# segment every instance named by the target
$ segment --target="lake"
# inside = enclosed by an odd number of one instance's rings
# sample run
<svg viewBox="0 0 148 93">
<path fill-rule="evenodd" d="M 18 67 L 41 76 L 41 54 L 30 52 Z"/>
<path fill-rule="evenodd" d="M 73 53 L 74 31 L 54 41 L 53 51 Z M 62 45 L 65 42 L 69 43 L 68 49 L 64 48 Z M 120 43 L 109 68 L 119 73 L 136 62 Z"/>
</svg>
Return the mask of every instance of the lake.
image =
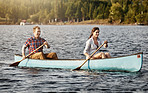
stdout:
<svg viewBox="0 0 148 93">
<path fill-rule="evenodd" d="M 36 25 L 27 25 L 23 26 L 15 25 L 0 25 L 1 30 L 0 31 L 0 89 L 0 93 L 36 93 L 59 92 L 80 92 L 84 93 L 113 92 L 148 92 L 148 26 L 119 26 L 113 25 L 115 26 L 95 25 L 39 25 L 41 28 L 41 37 L 45 38 L 51 47 L 50 49 L 44 48 L 44 53 L 56 52 L 60 59 L 85 59 L 83 52 L 85 45 L 85 43 L 88 38 L 93 27 L 99 27 L 101 31 L 99 37 L 103 40 L 108 40 L 108 48 L 104 49 L 110 52 L 111 56 L 115 57 L 120 56 L 127 55 L 140 52 L 143 52 L 143 66 L 140 72 L 129 73 L 123 72 L 113 72 L 91 71 L 87 70 L 73 71 L 66 69 L 54 69 L 32 68 L 27 68 L 9 67 L 9 64 L 14 63 L 14 54 L 21 54 L 21 49 L 26 40 L 33 35 L 33 27 Z"/>
</svg>

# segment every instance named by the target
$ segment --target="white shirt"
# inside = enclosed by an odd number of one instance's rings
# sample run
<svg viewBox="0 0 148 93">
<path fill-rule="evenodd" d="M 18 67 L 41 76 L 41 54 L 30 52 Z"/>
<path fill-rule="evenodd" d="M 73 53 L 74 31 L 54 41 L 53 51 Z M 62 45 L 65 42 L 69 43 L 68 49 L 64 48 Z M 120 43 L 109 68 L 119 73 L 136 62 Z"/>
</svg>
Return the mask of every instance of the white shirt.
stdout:
<svg viewBox="0 0 148 93">
<path fill-rule="evenodd" d="M 83 52 L 84 54 L 87 53 L 90 55 L 98 48 L 96 44 L 94 42 L 93 37 L 92 37 L 86 41 L 86 45 L 84 51 Z M 102 45 L 102 39 L 101 41 L 98 37 L 97 42 L 98 40 L 98 46 Z M 101 51 L 97 51 L 95 54 L 99 53 Z"/>
</svg>

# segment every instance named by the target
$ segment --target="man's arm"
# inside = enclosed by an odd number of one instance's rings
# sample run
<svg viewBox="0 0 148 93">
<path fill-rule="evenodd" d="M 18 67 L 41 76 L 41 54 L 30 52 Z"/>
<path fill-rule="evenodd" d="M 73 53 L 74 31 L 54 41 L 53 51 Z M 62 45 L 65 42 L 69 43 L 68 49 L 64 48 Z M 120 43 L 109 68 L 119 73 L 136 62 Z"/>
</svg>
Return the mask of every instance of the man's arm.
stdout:
<svg viewBox="0 0 148 93">
<path fill-rule="evenodd" d="M 25 59 L 25 55 L 26 47 L 24 44 L 22 47 L 22 55 L 23 59 Z"/>
<path fill-rule="evenodd" d="M 44 43 L 44 44 L 46 48 L 50 48 L 50 46 L 47 42 L 46 40 Z"/>
</svg>

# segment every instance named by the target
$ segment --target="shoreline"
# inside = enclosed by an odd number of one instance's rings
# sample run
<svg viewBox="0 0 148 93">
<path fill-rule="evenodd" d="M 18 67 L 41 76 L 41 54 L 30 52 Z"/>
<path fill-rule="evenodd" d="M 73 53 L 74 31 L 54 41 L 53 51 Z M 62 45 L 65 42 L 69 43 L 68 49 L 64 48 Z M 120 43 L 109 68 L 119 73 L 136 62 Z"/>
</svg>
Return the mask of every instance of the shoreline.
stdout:
<svg viewBox="0 0 148 93">
<path fill-rule="evenodd" d="M 60 26 L 65 25 L 98 25 L 111 26 L 148 26 L 148 25 L 143 24 L 145 25 L 141 24 L 143 25 L 137 24 L 95 24 L 97 23 L 86 24 L 72 23 L 53 23 L 49 24 L 30 24 L 33 25 L 60 25 L 58 26 L 62 25 Z M 0 24 L 1 25 L 20 25 L 18 24 Z M 21 24 L 20 26 L 22 26 Z"/>
<path fill-rule="evenodd" d="M 124 25 L 122 26 L 127 25 L 131 26 L 129 25 L 134 26 L 147 26 L 148 24 L 140 23 L 129 23 L 129 24 L 122 22 L 121 24 L 120 21 L 116 21 L 111 23 L 109 23 L 107 19 L 103 20 L 101 19 L 99 20 L 87 20 L 79 22 L 54 22 L 45 24 L 43 23 L 37 24 L 39 23 L 33 24 L 28 24 L 31 25 L 108 25 L 112 26 L 117 25 L 122 25 L 120 26 Z M 13 24 L 11 23 L 6 23 L 2 22 L 4 23 L 0 23 L 0 25 L 20 25 L 20 23 Z"/>
<path fill-rule="evenodd" d="M 111 23 L 108 22 L 108 19 L 103 20 L 101 19 L 99 20 L 88 20 L 79 22 L 75 22 L 69 23 L 71 22 L 65 24 L 72 25 L 138 25 L 143 26 L 141 25 L 145 25 L 147 24 L 133 23 L 129 23 L 129 24 L 122 22 L 121 24 L 120 21 L 115 21 Z"/>
</svg>

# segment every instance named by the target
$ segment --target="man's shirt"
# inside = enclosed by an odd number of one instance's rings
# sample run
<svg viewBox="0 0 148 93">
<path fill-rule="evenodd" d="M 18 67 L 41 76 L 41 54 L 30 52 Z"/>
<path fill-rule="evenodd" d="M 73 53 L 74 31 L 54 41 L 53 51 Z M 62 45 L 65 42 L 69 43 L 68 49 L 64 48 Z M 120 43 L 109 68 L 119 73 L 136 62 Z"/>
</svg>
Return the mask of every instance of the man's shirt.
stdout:
<svg viewBox="0 0 148 93">
<path fill-rule="evenodd" d="M 32 38 L 28 38 L 25 43 L 25 47 L 28 47 L 29 53 L 30 53 L 36 49 L 43 44 L 46 40 L 42 38 L 39 37 L 39 39 L 34 38 L 36 37 L 30 37 Z M 43 52 L 43 47 L 34 52 L 35 53 L 39 52 Z"/>
</svg>

